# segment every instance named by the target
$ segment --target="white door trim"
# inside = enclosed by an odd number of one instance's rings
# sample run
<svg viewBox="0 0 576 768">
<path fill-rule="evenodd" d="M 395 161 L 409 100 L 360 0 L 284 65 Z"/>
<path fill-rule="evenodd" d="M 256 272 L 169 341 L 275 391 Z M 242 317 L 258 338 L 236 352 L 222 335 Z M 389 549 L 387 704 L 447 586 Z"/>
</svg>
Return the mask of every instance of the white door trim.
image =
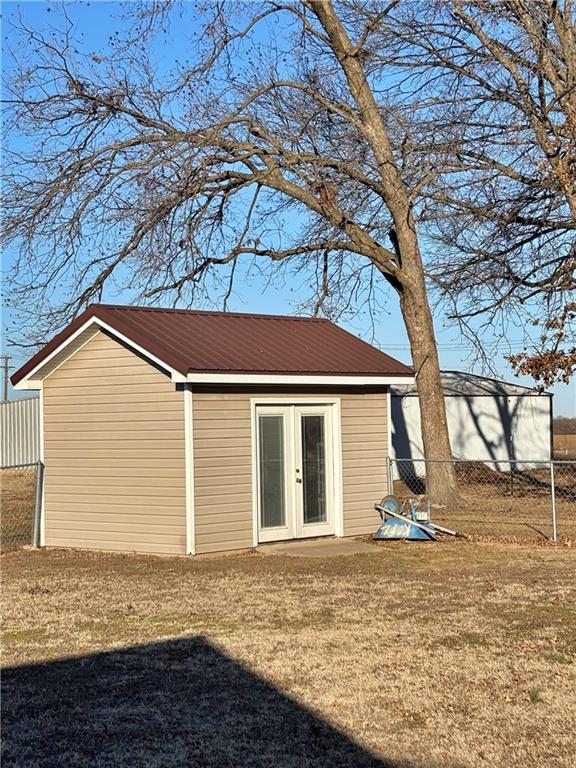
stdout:
<svg viewBox="0 0 576 768">
<path fill-rule="evenodd" d="M 259 499 L 257 406 L 272 406 L 276 405 L 291 406 L 301 406 L 322 404 L 331 406 L 332 428 L 332 439 L 333 475 L 334 535 L 341 538 L 344 534 L 342 456 L 341 433 L 341 397 L 288 397 L 263 396 L 250 398 L 251 420 L 252 487 L 253 543 L 254 548 L 259 545 Z"/>
<path fill-rule="evenodd" d="M 333 431 L 333 450 L 334 472 L 334 528 L 336 537 L 344 537 L 343 490 L 342 453 L 341 414 L 341 403 L 339 398 L 332 403 L 333 409 L 332 427 Z"/>
</svg>

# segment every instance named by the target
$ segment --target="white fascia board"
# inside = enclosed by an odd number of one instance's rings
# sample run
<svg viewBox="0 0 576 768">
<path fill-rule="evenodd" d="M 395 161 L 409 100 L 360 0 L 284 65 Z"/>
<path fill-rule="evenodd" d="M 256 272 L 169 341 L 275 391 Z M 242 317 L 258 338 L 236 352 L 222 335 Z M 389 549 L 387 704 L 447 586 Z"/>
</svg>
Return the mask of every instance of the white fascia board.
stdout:
<svg viewBox="0 0 576 768">
<path fill-rule="evenodd" d="M 187 382 L 198 384 L 245 384 L 249 385 L 258 384 L 298 385 L 373 386 L 383 386 L 414 383 L 414 376 L 384 376 L 308 375 L 260 374 L 196 373 L 188 373 Z"/>
<path fill-rule="evenodd" d="M 46 357 L 19 382 L 14 387 L 15 390 L 37 389 L 41 388 L 41 382 L 44 377 L 34 376 L 47 364 L 81 334 L 93 325 L 107 331 L 114 337 L 141 353 L 145 357 L 159 366 L 170 374 L 172 381 L 182 383 L 187 381 L 186 377 L 173 369 L 170 366 L 100 319 L 95 317 L 91 317 L 84 324 Z"/>
<path fill-rule="evenodd" d="M 114 328 L 98 318 L 93 318 L 100 327 L 106 330 L 115 337 L 142 354 L 143 356 L 152 361 L 169 373 L 173 381 L 182 383 L 186 382 L 186 377 L 176 371 L 166 363 L 152 354 L 148 351 L 137 344 L 132 340 L 119 332 Z"/>
<path fill-rule="evenodd" d="M 75 332 L 72 337 L 64 342 L 52 353 L 20 382 L 15 388 L 28 389 L 28 388 L 37 389 L 43 389 L 43 378 L 27 378 L 37 371 L 41 371 L 42 367 L 48 360 L 53 358 L 53 356 L 66 349 L 70 342 L 79 335 Z M 52 369 L 48 375 L 52 374 L 61 367 L 74 355 L 90 342 L 98 332 L 98 327 L 94 325 L 92 334 L 84 340 L 82 344 L 71 351 L 57 366 Z M 84 330 L 90 330 L 90 324 L 85 324 L 82 329 L 78 329 L 80 334 Z"/>
<path fill-rule="evenodd" d="M 42 390 L 42 380 L 38 379 L 29 379 L 25 378 L 13 386 L 14 391 L 36 390 Z"/>
</svg>

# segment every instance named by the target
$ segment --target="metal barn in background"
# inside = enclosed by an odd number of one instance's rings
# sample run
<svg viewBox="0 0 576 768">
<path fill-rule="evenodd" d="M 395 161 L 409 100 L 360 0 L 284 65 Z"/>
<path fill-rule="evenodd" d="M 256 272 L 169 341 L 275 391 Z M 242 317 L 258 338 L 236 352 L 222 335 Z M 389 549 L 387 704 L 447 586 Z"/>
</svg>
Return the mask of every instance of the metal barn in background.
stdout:
<svg viewBox="0 0 576 768">
<path fill-rule="evenodd" d="M 552 394 L 538 393 L 529 388 L 463 372 L 443 371 L 442 378 L 448 424 L 453 455 L 455 459 L 503 462 L 504 471 L 512 461 L 518 470 L 526 469 L 538 462 L 549 462 L 552 458 Z M 419 401 L 415 385 L 396 385 L 391 388 L 392 458 L 417 461 L 424 458 L 422 442 Z"/>
<path fill-rule="evenodd" d="M 38 461 L 40 456 L 39 445 L 39 396 L 11 400 L 0 402 L 0 467 L 8 467 L 34 463 Z"/>
</svg>

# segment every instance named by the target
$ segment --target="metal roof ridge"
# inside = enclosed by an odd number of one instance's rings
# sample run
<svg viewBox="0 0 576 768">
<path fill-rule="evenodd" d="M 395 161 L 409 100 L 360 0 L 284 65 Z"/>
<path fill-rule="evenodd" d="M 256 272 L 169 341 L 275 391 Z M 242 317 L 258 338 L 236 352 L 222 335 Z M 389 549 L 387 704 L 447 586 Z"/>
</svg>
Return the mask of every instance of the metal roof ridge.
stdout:
<svg viewBox="0 0 576 768">
<path fill-rule="evenodd" d="M 89 305 L 86 309 L 96 309 L 136 311 L 160 312 L 187 315 L 201 315 L 231 317 L 243 317 L 257 319 L 266 319 L 296 321 L 308 321 L 328 323 L 337 327 L 337 325 L 327 318 L 321 318 L 298 315 L 281 315 L 266 313 L 233 312 L 217 310 L 203 310 L 162 307 L 107 304 L 108 303 L 95 303 Z"/>
</svg>

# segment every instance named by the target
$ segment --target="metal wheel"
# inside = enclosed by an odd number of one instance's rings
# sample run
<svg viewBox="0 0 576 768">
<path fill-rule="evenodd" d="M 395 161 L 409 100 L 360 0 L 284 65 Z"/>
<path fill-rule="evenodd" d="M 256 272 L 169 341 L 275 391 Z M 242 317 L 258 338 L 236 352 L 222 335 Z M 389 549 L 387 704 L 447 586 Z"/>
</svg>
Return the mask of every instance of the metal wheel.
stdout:
<svg viewBox="0 0 576 768">
<path fill-rule="evenodd" d="M 400 499 L 395 495 L 388 495 L 383 498 L 380 503 L 380 506 L 386 511 L 394 512 L 399 515 L 401 506 Z"/>
</svg>

